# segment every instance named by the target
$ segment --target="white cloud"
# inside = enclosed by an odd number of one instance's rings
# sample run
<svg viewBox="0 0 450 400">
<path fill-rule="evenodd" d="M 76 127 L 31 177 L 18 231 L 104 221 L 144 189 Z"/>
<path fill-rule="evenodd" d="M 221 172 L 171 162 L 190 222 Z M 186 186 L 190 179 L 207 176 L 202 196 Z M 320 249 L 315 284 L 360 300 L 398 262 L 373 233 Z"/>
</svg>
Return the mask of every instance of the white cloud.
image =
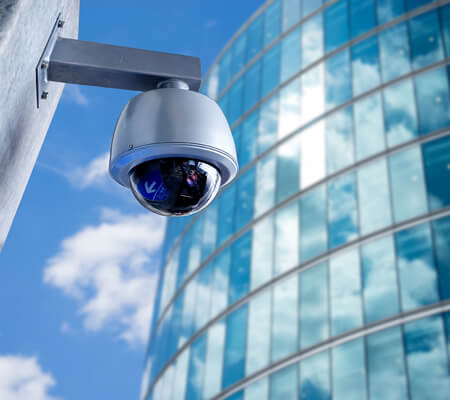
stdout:
<svg viewBox="0 0 450 400">
<path fill-rule="evenodd" d="M 109 152 L 105 152 L 107 153 L 102 154 L 91 161 L 88 165 L 81 167 L 76 168 L 67 176 L 70 182 L 75 186 L 81 189 L 84 189 L 95 184 L 96 185 L 100 185 L 105 183 L 109 177 L 108 167 L 109 165 Z"/>
<path fill-rule="evenodd" d="M 106 209 L 102 211 L 101 222 L 95 226 L 86 226 L 78 232 L 62 241 L 60 251 L 48 260 L 44 274 L 44 282 L 63 290 L 64 294 L 75 299 L 79 302 L 85 329 L 89 331 L 98 331 L 112 327 L 119 332 L 119 337 L 132 346 L 144 344 L 147 338 L 148 330 L 157 278 L 158 255 L 165 229 L 165 219 L 152 214 L 124 215 L 117 211 Z"/>
<path fill-rule="evenodd" d="M 212 29 L 217 26 L 217 20 L 213 19 L 208 20 L 205 24 L 205 27 L 208 29 Z"/>
<path fill-rule="evenodd" d="M 85 107 L 89 105 L 89 101 L 87 97 L 82 93 L 81 88 L 77 85 L 66 85 L 65 88 L 63 98 L 64 100 L 81 106 L 85 106 Z"/>
<path fill-rule="evenodd" d="M 28 357 L 13 355 L 0 356 L 0 399 L 5 400 L 58 400 L 58 398 L 51 396 L 48 392 L 55 385 L 55 381 L 52 375 L 43 371 L 40 366 L 36 357 Z"/>
</svg>

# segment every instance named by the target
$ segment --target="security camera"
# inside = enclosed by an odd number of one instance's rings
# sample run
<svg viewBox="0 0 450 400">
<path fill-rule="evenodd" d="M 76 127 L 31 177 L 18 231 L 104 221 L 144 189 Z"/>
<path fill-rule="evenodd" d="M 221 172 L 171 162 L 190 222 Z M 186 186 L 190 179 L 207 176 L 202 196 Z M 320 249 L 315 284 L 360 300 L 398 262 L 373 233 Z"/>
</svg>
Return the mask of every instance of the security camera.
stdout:
<svg viewBox="0 0 450 400">
<path fill-rule="evenodd" d="M 200 211 L 209 205 L 217 195 L 221 187 L 231 182 L 239 171 L 234 141 L 227 120 L 218 105 L 208 97 L 190 89 L 183 81 L 169 80 L 158 85 L 157 89 L 145 92 L 131 99 L 122 111 L 115 128 L 111 146 L 109 171 L 112 177 L 120 184 L 130 189 L 140 204 L 151 211 L 166 216 L 186 216 Z"/>
</svg>

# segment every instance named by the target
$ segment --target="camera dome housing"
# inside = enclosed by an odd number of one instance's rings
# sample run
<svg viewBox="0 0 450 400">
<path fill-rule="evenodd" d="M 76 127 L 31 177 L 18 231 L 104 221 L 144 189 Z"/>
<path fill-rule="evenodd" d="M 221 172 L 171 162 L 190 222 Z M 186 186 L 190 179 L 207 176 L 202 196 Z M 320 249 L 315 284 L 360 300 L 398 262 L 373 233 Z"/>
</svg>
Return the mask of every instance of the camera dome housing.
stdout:
<svg viewBox="0 0 450 400">
<path fill-rule="evenodd" d="M 111 146 L 109 171 L 112 177 L 120 184 L 131 189 L 136 198 L 145 207 L 161 215 L 179 216 L 188 215 L 199 211 L 208 205 L 217 194 L 219 189 L 233 180 L 238 172 L 238 166 L 235 146 L 228 123 L 219 106 L 211 99 L 197 92 L 171 87 L 145 92 L 131 99 L 125 107 L 118 120 L 114 133 Z M 157 186 L 161 192 L 157 195 L 153 191 Z"/>
</svg>

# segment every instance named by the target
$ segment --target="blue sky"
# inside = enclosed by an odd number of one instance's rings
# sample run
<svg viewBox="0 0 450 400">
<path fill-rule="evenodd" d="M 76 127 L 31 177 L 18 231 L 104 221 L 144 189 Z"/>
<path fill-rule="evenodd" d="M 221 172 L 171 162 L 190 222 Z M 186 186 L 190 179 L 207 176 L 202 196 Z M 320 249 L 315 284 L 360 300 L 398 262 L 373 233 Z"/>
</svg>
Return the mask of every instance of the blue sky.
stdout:
<svg viewBox="0 0 450 400">
<path fill-rule="evenodd" d="M 21 400 L 138 399 L 152 300 L 158 273 L 161 241 L 164 233 L 165 220 L 148 213 L 137 204 L 129 193 L 113 182 L 106 173 L 108 152 L 115 123 L 122 108 L 135 92 L 67 85 L 0 258 L 0 399 L 5 400 Z M 174 52 L 201 57 L 204 73 L 230 37 L 261 4 L 263 0 L 193 1 L 141 1 L 127 2 L 97 0 L 81 2 L 80 25 L 80 39 L 161 51 Z"/>
</svg>

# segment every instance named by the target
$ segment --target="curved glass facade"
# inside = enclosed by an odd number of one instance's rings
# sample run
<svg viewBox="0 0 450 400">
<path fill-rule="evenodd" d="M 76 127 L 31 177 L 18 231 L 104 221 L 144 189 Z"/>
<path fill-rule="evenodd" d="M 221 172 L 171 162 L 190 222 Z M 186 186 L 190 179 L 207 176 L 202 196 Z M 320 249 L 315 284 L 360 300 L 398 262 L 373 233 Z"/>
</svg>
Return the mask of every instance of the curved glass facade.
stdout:
<svg viewBox="0 0 450 400">
<path fill-rule="evenodd" d="M 450 64 L 450 1 L 420 0 L 276 0 L 267 2 L 232 39 L 209 71 L 201 91 L 219 102 L 233 129 L 241 170 L 239 176 L 201 216 L 170 220 L 164 247 L 164 264 L 158 288 L 143 381 L 142 398 L 156 400 L 238 399 L 249 400 L 302 399 L 321 400 L 450 399 L 450 105 L 449 86 Z"/>
</svg>

